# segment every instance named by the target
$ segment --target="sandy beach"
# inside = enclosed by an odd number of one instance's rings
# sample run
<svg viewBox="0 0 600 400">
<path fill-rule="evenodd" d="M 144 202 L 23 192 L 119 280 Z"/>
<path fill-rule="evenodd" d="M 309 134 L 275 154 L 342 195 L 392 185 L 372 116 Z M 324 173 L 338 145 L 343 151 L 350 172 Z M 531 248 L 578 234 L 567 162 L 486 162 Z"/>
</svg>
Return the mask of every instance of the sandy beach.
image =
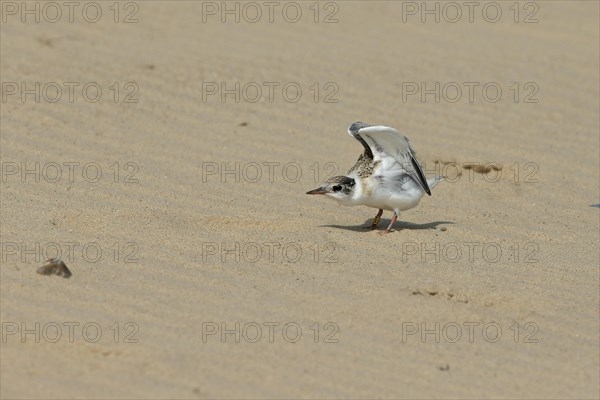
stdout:
<svg viewBox="0 0 600 400">
<path fill-rule="evenodd" d="M 597 399 L 600 395 L 600 116 L 599 3 L 594 1 L 464 2 L 229 2 L 163 1 L 47 3 L 1 1 L 0 37 L 1 101 L 0 105 L 1 215 L 0 317 L 2 324 L 0 396 L 4 399 L 387 398 Z M 329 177 L 346 173 L 363 149 L 346 131 L 354 120 L 394 127 L 409 138 L 428 176 L 447 176 L 416 208 L 402 213 L 391 234 L 380 235 L 393 214 L 385 211 L 378 231 L 365 230 L 377 211 L 366 207 L 345 208 L 323 197 L 305 195 Z M 60 256 L 72 274 L 70 278 L 35 273 L 46 259 Z"/>
</svg>

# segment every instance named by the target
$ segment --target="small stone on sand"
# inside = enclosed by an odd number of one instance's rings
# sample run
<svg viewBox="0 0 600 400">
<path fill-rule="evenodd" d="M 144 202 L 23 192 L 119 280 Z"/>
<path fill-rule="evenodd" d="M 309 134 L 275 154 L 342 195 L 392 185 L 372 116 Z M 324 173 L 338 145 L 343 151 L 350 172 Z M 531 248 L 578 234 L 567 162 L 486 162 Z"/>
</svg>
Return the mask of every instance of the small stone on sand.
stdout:
<svg viewBox="0 0 600 400">
<path fill-rule="evenodd" d="M 61 276 L 65 278 L 69 278 L 72 274 L 63 261 L 59 259 L 55 258 L 46 260 L 45 264 L 40 267 L 36 270 L 38 274 L 47 275 L 56 275 Z"/>
</svg>

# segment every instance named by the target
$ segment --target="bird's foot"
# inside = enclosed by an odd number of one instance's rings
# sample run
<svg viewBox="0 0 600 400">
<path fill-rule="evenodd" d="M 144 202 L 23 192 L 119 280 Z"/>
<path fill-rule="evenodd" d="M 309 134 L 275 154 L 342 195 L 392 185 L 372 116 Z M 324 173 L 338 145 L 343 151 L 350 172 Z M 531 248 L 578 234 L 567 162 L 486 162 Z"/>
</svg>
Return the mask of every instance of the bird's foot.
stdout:
<svg viewBox="0 0 600 400">
<path fill-rule="evenodd" d="M 398 217 L 398 216 L 395 212 L 394 214 L 389 225 L 388 226 L 385 231 L 378 232 L 381 234 L 379 235 L 390 233 L 394 230 L 392 228 L 394 224 L 397 221 Z"/>
</svg>

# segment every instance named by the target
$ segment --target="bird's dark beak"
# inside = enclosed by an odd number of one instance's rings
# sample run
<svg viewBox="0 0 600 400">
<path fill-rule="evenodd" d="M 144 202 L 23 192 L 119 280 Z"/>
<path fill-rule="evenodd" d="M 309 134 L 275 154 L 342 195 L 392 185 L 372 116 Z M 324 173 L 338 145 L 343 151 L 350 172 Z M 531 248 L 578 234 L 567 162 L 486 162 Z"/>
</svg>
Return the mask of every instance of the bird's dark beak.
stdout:
<svg viewBox="0 0 600 400">
<path fill-rule="evenodd" d="M 306 192 L 306 194 L 312 195 L 319 194 L 325 194 L 328 192 L 322 187 Z"/>
</svg>

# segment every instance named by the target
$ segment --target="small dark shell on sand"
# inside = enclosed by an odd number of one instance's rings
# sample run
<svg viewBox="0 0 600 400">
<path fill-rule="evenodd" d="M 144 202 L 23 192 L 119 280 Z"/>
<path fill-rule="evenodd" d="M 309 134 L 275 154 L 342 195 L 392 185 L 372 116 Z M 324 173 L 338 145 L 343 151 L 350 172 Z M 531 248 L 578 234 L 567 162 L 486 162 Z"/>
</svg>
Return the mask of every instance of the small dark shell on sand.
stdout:
<svg viewBox="0 0 600 400">
<path fill-rule="evenodd" d="M 55 258 L 56 259 L 50 259 L 46 260 L 45 264 L 40 267 L 36 270 L 38 274 L 47 275 L 56 275 L 61 276 L 65 278 L 69 278 L 72 274 L 63 261 Z"/>
</svg>

